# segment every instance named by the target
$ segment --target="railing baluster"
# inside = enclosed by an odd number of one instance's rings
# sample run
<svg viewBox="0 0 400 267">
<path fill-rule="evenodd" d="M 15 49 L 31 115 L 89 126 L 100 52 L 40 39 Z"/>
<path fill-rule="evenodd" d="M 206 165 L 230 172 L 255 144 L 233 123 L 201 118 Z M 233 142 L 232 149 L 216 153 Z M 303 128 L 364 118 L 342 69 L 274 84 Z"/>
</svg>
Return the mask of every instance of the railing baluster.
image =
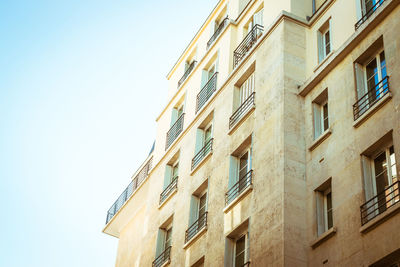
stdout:
<svg viewBox="0 0 400 267">
<path fill-rule="evenodd" d="M 206 213 L 201 214 L 197 220 L 186 230 L 185 235 L 185 243 L 186 243 L 192 239 L 200 230 L 207 226 L 207 220 L 208 212 L 204 212 Z"/>
<path fill-rule="evenodd" d="M 245 57 L 247 53 L 252 47 L 254 45 L 261 35 L 263 31 L 264 27 L 258 24 L 256 24 L 237 47 L 234 52 L 234 68 L 238 65 L 241 60 Z"/>
<path fill-rule="evenodd" d="M 155 267 L 159 267 L 163 265 L 166 262 L 170 260 L 170 254 L 171 246 L 169 246 L 153 261 L 152 266 Z"/>
<path fill-rule="evenodd" d="M 177 176 L 173 178 L 171 182 L 163 191 L 160 195 L 160 199 L 159 204 L 161 204 L 172 192 L 176 187 L 177 189 L 178 177 L 179 176 Z"/>
</svg>

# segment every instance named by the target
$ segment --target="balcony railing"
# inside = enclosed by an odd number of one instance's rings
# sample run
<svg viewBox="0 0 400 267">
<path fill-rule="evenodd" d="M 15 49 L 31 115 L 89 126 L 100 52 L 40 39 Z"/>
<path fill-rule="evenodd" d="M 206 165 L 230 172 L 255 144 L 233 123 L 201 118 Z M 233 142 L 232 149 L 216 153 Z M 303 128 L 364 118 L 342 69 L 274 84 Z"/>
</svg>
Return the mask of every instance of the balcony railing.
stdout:
<svg viewBox="0 0 400 267">
<path fill-rule="evenodd" d="M 133 193 L 142 183 L 148 175 L 148 174 L 152 167 L 152 158 L 150 158 L 143 167 L 138 173 L 128 186 L 118 198 L 107 212 L 106 223 L 106 225 L 121 208 Z"/>
<path fill-rule="evenodd" d="M 389 87 L 389 76 L 387 76 L 384 78 L 363 96 L 359 99 L 357 101 L 353 106 L 353 110 L 354 120 L 356 120 L 373 106 L 387 94 L 390 92 Z"/>
<path fill-rule="evenodd" d="M 181 85 L 186 79 L 192 71 L 195 66 L 197 62 L 198 61 L 193 61 L 189 66 L 181 78 L 178 82 L 177 88 L 178 86 L 178 89 Z"/>
<path fill-rule="evenodd" d="M 192 170 L 204 159 L 206 155 L 212 151 L 213 139 L 214 138 L 210 138 L 206 143 L 194 157 L 192 160 L 191 169 Z"/>
<path fill-rule="evenodd" d="M 231 116 L 229 120 L 229 128 L 232 129 L 233 127 L 255 104 L 255 92 L 253 92 L 239 107 Z"/>
<path fill-rule="evenodd" d="M 198 94 L 196 100 L 196 114 L 212 95 L 216 90 L 217 84 L 217 78 L 218 72 L 216 72 L 206 83 Z"/>
<path fill-rule="evenodd" d="M 261 36 L 263 31 L 264 27 L 258 24 L 256 24 L 246 36 L 236 49 L 235 48 L 234 54 L 234 58 L 233 67 L 235 68 L 246 55 L 248 52 L 253 46 Z"/>
<path fill-rule="evenodd" d="M 382 5 L 385 0 L 380 0 L 372 6 L 372 7 L 367 10 L 360 20 L 357 21 L 355 25 L 355 30 L 357 30 L 372 14 Z"/>
<path fill-rule="evenodd" d="M 171 246 L 169 246 L 153 261 L 152 266 L 153 267 L 159 267 L 161 266 L 165 263 L 171 260 L 170 259 Z"/>
<path fill-rule="evenodd" d="M 394 205 L 399 202 L 400 198 L 399 189 L 400 181 L 396 181 L 396 182 L 386 188 L 384 191 L 380 192 L 375 196 L 369 200 L 360 207 L 361 213 L 361 221 L 362 225 L 363 225 L 370 221 L 374 218 L 381 214 Z"/>
<path fill-rule="evenodd" d="M 166 198 L 177 188 L 178 182 L 178 176 L 177 176 L 173 178 L 171 182 L 163 191 L 160 195 L 160 204 L 165 201 Z"/>
<path fill-rule="evenodd" d="M 171 127 L 169 131 L 167 132 L 166 137 L 166 143 L 165 150 L 169 149 L 168 148 L 174 141 L 179 135 L 182 131 L 183 130 L 184 118 L 184 114 L 185 116 L 184 112 Z"/>
<path fill-rule="evenodd" d="M 229 21 L 228 15 L 220 24 L 213 34 L 210 39 L 207 43 L 207 51 L 218 37 L 223 30 L 223 29 L 228 25 Z"/>
<path fill-rule="evenodd" d="M 245 263 L 240 267 L 249 267 L 250 265 L 250 261 L 249 261 Z"/>
<path fill-rule="evenodd" d="M 247 188 L 252 184 L 252 176 L 253 170 L 250 170 L 247 174 L 240 178 L 238 182 L 231 187 L 225 195 L 225 204 L 227 205 L 229 204 L 236 198 Z"/>
<path fill-rule="evenodd" d="M 198 220 L 197 220 L 186 230 L 185 237 L 185 243 L 186 243 L 190 240 L 202 229 L 207 226 L 207 216 L 208 212 L 205 212 L 205 213 L 199 216 Z"/>
</svg>

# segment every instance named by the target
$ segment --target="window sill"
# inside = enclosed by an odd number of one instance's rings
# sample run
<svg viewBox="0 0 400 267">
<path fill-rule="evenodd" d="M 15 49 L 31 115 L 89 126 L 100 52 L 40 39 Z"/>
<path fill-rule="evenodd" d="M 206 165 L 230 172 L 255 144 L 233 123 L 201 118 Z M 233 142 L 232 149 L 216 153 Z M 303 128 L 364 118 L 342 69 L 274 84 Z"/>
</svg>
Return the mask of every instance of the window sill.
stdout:
<svg viewBox="0 0 400 267">
<path fill-rule="evenodd" d="M 168 202 L 169 199 L 172 198 L 173 194 L 174 196 L 175 194 L 176 193 L 178 189 L 176 188 L 172 191 L 171 192 L 162 203 L 159 204 L 158 209 L 161 209 L 164 205 L 167 201 Z"/>
<path fill-rule="evenodd" d="M 212 148 L 211 151 L 196 165 L 192 171 L 191 169 L 190 176 L 191 176 L 206 162 L 208 158 L 210 158 L 213 153 L 213 152 Z"/>
<path fill-rule="evenodd" d="M 315 72 L 323 65 L 324 65 L 335 52 L 335 50 L 331 50 L 329 54 L 314 68 L 313 72 Z"/>
<path fill-rule="evenodd" d="M 333 129 L 329 128 L 323 132 L 318 138 L 314 140 L 312 144 L 309 146 L 308 150 L 311 151 L 313 150 L 326 139 L 332 134 L 332 130 Z"/>
<path fill-rule="evenodd" d="M 366 233 L 373 229 L 380 224 L 384 222 L 388 219 L 393 216 L 400 211 L 400 202 L 398 202 L 384 212 L 380 214 L 376 217 L 371 220 L 362 226 L 361 227 L 359 231 L 361 232 L 359 233 Z"/>
<path fill-rule="evenodd" d="M 314 249 L 324 242 L 329 239 L 336 234 L 337 230 L 337 228 L 336 227 L 332 227 L 332 228 L 328 230 L 322 234 L 315 240 L 310 243 L 310 247 L 311 245 L 312 249 Z"/>
<path fill-rule="evenodd" d="M 228 135 L 230 135 L 238 128 L 255 109 L 255 104 L 253 104 L 245 114 L 243 114 L 242 118 L 239 119 L 228 132 Z"/>
<path fill-rule="evenodd" d="M 242 199 L 251 191 L 253 190 L 253 185 L 251 184 L 230 203 L 223 209 L 223 212 L 226 213 Z"/>
<path fill-rule="evenodd" d="M 362 123 L 375 113 L 381 106 L 387 102 L 392 98 L 392 94 L 389 92 L 379 100 L 368 110 L 362 115 L 353 122 L 353 127 L 355 128 L 359 127 Z"/>
<path fill-rule="evenodd" d="M 195 241 L 202 235 L 207 231 L 207 225 L 204 227 L 197 233 L 186 243 L 183 245 L 183 249 L 185 249 L 189 246 Z"/>
</svg>

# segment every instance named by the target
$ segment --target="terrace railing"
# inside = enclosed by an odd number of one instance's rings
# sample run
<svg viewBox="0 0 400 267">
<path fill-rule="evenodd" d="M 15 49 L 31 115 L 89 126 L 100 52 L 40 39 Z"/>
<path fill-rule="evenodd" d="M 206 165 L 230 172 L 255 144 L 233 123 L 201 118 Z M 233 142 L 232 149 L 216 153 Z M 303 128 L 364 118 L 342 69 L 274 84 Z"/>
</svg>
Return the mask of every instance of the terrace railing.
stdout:
<svg viewBox="0 0 400 267">
<path fill-rule="evenodd" d="M 225 204 L 228 205 L 235 199 L 247 188 L 251 185 L 252 185 L 252 178 L 253 170 L 250 170 L 248 173 L 239 179 L 239 181 L 232 186 L 225 195 Z"/>
<path fill-rule="evenodd" d="M 166 137 L 166 143 L 165 150 L 169 149 L 168 148 L 174 141 L 179 135 L 182 131 L 183 130 L 184 118 L 184 114 L 185 116 L 184 112 L 176 121 L 171 127 L 169 131 L 167 132 Z"/>
<path fill-rule="evenodd" d="M 201 214 L 197 220 L 186 230 L 185 237 L 185 243 L 186 243 L 190 240 L 202 229 L 207 226 L 207 218 L 208 212 L 204 212 L 206 213 Z"/>
<path fill-rule="evenodd" d="M 192 160 L 191 169 L 192 171 L 208 154 L 212 151 L 213 139 L 214 138 L 210 138 L 205 144 L 194 157 Z"/>
<path fill-rule="evenodd" d="M 228 25 L 229 21 L 228 15 L 219 25 L 217 29 L 216 29 L 214 33 L 211 37 L 209 41 L 207 43 L 207 50 L 208 50 L 221 33 L 226 26 Z"/>
<path fill-rule="evenodd" d="M 235 68 L 246 55 L 248 52 L 254 45 L 261 36 L 263 31 L 264 27 L 258 24 L 256 24 L 246 36 L 236 49 L 235 48 L 234 54 L 233 67 Z"/>
<path fill-rule="evenodd" d="M 359 99 L 357 101 L 353 106 L 353 110 L 354 120 L 356 120 L 367 111 L 377 103 L 387 94 L 390 92 L 389 87 L 389 76 L 386 76 L 370 90 L 364 95 Z"/>
<path fill-rule="evenodd" d="M 212 95 L 216 90 L 217 84 L 217 78 L 218 72 L 216 72 L 206 83 L 198 94 L 196 100 L 196 114 Z"/>
</svg>

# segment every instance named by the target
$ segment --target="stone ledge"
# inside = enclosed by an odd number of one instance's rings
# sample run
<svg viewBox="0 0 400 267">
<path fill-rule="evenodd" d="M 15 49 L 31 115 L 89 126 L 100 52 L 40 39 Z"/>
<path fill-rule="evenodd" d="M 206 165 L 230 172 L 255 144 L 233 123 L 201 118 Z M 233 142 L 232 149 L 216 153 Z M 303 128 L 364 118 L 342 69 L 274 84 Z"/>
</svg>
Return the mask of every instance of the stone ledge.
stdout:
<svg viewBox="0 0 400 267">
<path fill-rule="evenodd" d="M 374 218 L 362 226 L 361 227 L 359 231 L 361 233 L 366 233 L 378 226 L 380 224 L 384 222 L 388 219 L 393 216 L 398 212 L 400 211 L 400 202 L 398 202 L 392 206 L 385 211 Z"/>
<path fill-rule="evenodd" d="M 226 213 L 238 202 L 243 198 L 251 191 L 253 190 L 253 185 L 251 184 L 230 203 L 223 209 L 223 212 Z"/>
<path fill-rule="evenodd" d="M 357 128 L 365 121 L 377 111 L 378 109 L 392 98 L 392 94 L 389 92 L 384 96 L 362 115 L 353 122 L 353 127 L 356 128 Z"/>
<path fill-rule="evenodd" d="M 204 233 L 207 231 L 207 225 L 204 226 L 206 227 L 204 227 L 197 233 L 188 241 L 183 245 L 183 249 L 185 249 L 189 246 L 195 241 Z"/>
<path fill-rule="evenodd" d="M 329 239 L 336 234 L 337 230 L 337 228 L 336 227 L 332 227 L 321 235 L 316 239 L 310 243 L 310 247 L 311 245 L 312 249 L 314 249 L 324 242 Z"/>
<path fill-rule="evenodd" d="M 312 144 L 309 146 L 308 150 L 311 151 L 313 150 L 326 139 L 332 134 L 332 130 L 333 129 L 329 128 L 323 132 L 318 138 L 314 140 Z"/>
</svg>

